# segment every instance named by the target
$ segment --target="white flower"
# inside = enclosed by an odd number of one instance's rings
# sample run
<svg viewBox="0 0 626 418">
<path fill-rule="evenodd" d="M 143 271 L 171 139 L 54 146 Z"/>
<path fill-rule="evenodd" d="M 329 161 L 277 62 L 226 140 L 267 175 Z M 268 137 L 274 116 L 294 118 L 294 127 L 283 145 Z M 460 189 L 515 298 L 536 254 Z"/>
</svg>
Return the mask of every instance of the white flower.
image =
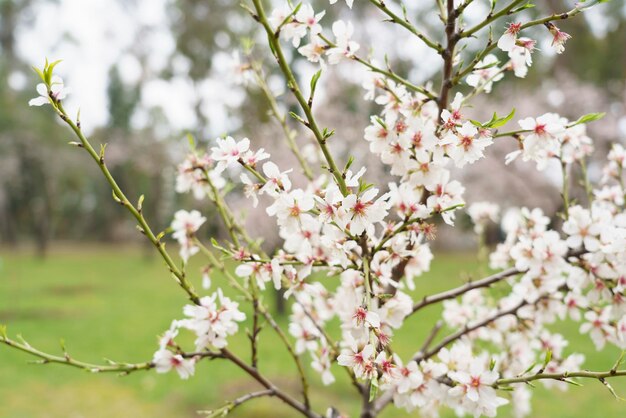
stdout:
<svg viewBox="0 0 626 418">
<path fill-rule="evenodd" d="M 258 194 L 261 187 L 259 184 L 253 182 L 250 178 L 245 172 L 240 175 L 240 179 L 244 187 L 244 194 L 246 198 L 251 198 L 253 202 L 253 207 L 257 208 L 258 202 Z"/>
<path fill-rule="evenodd" d="M 450 105 L 448 109 L 443 109 L 441 113 L 441 118 L 444 122 L 443 129 L 449 130 L 455 128 L 457 124 L 461 123 L 462 116 L 461 112 L 461 108 L 463 104 L 464 98 L 463 93 L 457 92 L 454 99 Z"/>
<path fill-rule="evenodd" d="M 325 63 L 323 59 L 323 55 L 325 51 L 324 45 L 316 39 L 311 39 L 311 42 L 299 48 L 298 52 L 305 57 L 311 62 L 320 62 L 323 68 L 325 67 Z"/>
<path fill-rule="evenodd" d="M 179 375 L 181 379 L 187 379 L 194 374 L 195 368 L 194 360 L 184 358 L 179 354 L 175 354 L 166 349 L 163 348 L 155 352 L 153 359 L 157 373 L 168 373 L 173 367 Z"/>
<path fill-rule="evenodd" d="M 380 328 L 380 319 L 377 313 L 368 310 L 362 306 L 358 306 L 354 312 L 352 317 L 353 321 L 352 325 L 357 328 L 365 325 L 372 328 Z"/>
<path fill-rule="evenodd" d="M 471 122 L 467 121 L 458 129 L 456 134 L 452 134 L 451 130 L 441 144 L 450 144 L 449 153 L 457 167 L 461 168 L 468 163 L 473 163 L 484 156 L 483 152 L 485 148 L 493 143 L 492 138 L 483 132 L 477 136 L 478 130 Z"/>
<path fill-rule="evenodd" d="M 535 119 L 530 117 L 520 120 L 519 124 L 522 129 L 530 131 L 523 141 L 523 154 L 525 160 L 533 160 L 538 163 L 538 167 L 543 168 L 548 158 L 558 155 L 560 145 L 557 137 L 565 132 L 565 125 L 564 121 L 559 115 L 552 113 L 547 113 Z"/>
<path fill-rule="evenodd" d="M 366 191 L 360 196 L 353 194 L 346 196 L 342 202 L 342 208 L 347 215 L 346 219 L 349 224 L 350 233 L 356 235 L 361 235 L 367 229 L 375 223 L 381 222 L 387 214 L 387 203 L 383 200 L 387 197 L 383 195 L 376 201 L 373 200 L 378 193 L 378 189 L 373 188 Z"/>
<path fill-rule="evenodd" d="M 498 373 L 492 371 L 486 370 L 483 364 L 476 358 L 471 364 L 469 370 L 465 371 L 455 371 L 449 373 L 449 377 L 458 384 L 449 390 L 449 394 L 455 397 L 465 397 L 474 404 L 471 405 L 476 416 L 483 414 L 490 416 L 495 416 L 496 408 L 509 402 L 506 399 L 498 397 L 496 391 L 492 386 L 498 378 Z"/>
<path fill-rule="evenodd" d="M 493 54 L 489 54 L 482 60 L 477 63 L 474 70 L 466 79 L 467 84 L 473 87 L 477 87 L 482 86 L 485 92 L 486 93 L 490 93 L 494 82 L 501 80 L 504 76 L 500 68 L 498 67 L 499 61 Z"/>
<path fill-rule="evenodd" d="M 372 363 L 376 353 L 374 347 L 370 344 L 365 345 L 362 350 L 358 349 L 356 342 L 351 342 L 350 348 L 342 350 L 341 354 L 336 358 L 339 365 L 352 368 L 357 378 L 361 378 L 365 374 L 368 363 Z"/>
<path fill-rule="evenodd" d="M 254 80 L 254 74 L 252 70 L 252 66 L 247 62 L 242 62 L 240 56 L 239 51 L 233 51 L 226 63 L 227 70 L 224 75 L 229 78 L 234 84 L 246 86 Z"/>
<path fill-rule="evenodd" d="M 184 210 L 180 210 L 175 213 L 171 226 L 174 231 L 172 235 L 179 243 L 181 246 L 180 254 L 184 261 L 188 261 L 189 257 L 197 253 L 199 249 L 193 242 L 193 238 L 196 232 L 206 220 L 197 210 L 193 210 L 190 212 Z"/>
<path fill-rule="evenodd" d="M 589 251 L 597 251 L 600 246 L 600 242 L 598 238 L 602 230 L 600 224 L 593 221 L 589 211 L 579 206 L 572 206 L 568 212 L 568 218 L 562 228 L 564 233 L 569 235 L 566 242 L 570 248 L 576 249 L 584 246 Z"/>
<path fill-rule="evenodd" d="M 238 322 L 245 320 L 246 316 L 238 308 L 238 304 L 225 297 L 220 289 L 213 295 L 201 298 L 199 305 L 186 305 L 183 310 L 184 314 L 189 318 L 184 320 L 178 321 L 179 326 L 193 331 L 197 337 L 195 343 L 197 352 L 203 350 L 207 347 L 224 348 L 227 344 L 226 338 L 230 335 L 234 335 L 238 330 Z M 219 307 L 216 301 L 219 301 Z"/>
<path fill-rule="evenodd" d="M 49 104 L 51 100 L 57 102 L 63 100 L 67 96 L 67 92 L 64 86 L 63 80 L 58 76 L 55 75 L 51 78 L 50 89 L 43 83 L 39 83 L 36 88 L 36 89 L 40 96 L 34 98 L 29 101 L 29 106 L 41 106 L 45 104 Z"/>
<path fill-rule="evenodd" d="M 284 39 L 291 40 L 294 47 L 298 47 L 300 43 L 301 38 L 305 36 L 307 32 L 307 26 L 298 21 L 289 21 L 283 25 L 280 30 L 280 36 Z M 268 19 L 270 25 L 276 29 L 285 22 L 287 18 L 291 15 L 293 11 L 290 4 L 283 4 L 282 8 L 274 9 Z"/>
<path fill-rule="evenodd" d="M 399 376 L 396 382 L 397 388 L 397 392 L 401 394 L 406 393 L 421 386 L 424 380 L 423 375 L 419 369 L 418 365 L 415 361 L 411 361 L 405 366 L 399 366 Z"/>
<path fill-rule="evenodd" d="M 497 222 L 499 213 L 499 209 L 498 205 L 490 202 L 477 202 L 469 206 L 468 213 L 471 219 L 475 226 L 474 229 L 476 233 L 482 233 L 484 229 L 488 222 Z"/>
<path fill-rule="evenodd" d="M 325 385 L 329 385 L 333 383 L 335 379 L 330 369 L 331 366 L 330 351 L 325 345 L 320 351 L 319 355 L 316 353 L 312 353 L 312 359 L 311 365 L 313 369 L 322 375 L 322 383 Z"/>
<path fill-rule="evenodd" d="M 217 172 L 213 168 L 213 160 L 206 154 L 199 156 L 195 154 L 191 153 L 186 158 L 178 167 L 178 173 L 176 179 L 176 192 L 181 193 L 186 193 L 191 191 L 197 200 L 203 199 L 207 195 L 208 181 L 209 179 L 215 187 L 220 191 L 226 184 L 225 179 Z"/>
<path fill-rule="evenodd" d="M 532 53 L 535 48 L 536 41 L 529 38 L 519 38 L 516 45 L 509 51 L 508 55 L 511 60 L 510 64 L 516 77 L 524 78 L 528 72 L 528 68 L 532 63 Z"/>
<path fill-rule="evenodd" d="M 238 161 L 249 148 L 250 142 L 248 138 L 244 138 L 238 142 L 229 136 L 224 139 L 220 138 L 216 138 L 217 147 L 213 147 L 211 157 L 214 160 L 218 162 L 215 169 L 218 173 L 223 171 L 228 166 Z"/>
<path fill-rule="evenodd" d="M 282 226 L 289 232 L 293 232 L 297 231 L 304 217 L 310 216 L 307 212 L 313 209 L 315 202 L 312 196 L 299 188 L 287 193 L 281 193 L 273 204 L 266 209 L 267 214 L 271 216 L 276 216 L 278 224 Z"/>
<path fill-rule="evenodd" d="M 594 311 L 589 311 L 585 313 L 584 317 L 587 322 L 583 323 L 580 328 L 580 333 L 589 333 L 591 338 L 594 343 L 597 350 L 602 350 L 611 331 L 611 326 L 609 325 L 610 317 L 610 308 L 605 308 L 599 314 Z"/>
<path fill-rule="evenodd" d="M 325 11 L 315 14 L 314 10 L 310 4 L 303 4 L 295 15 L 295 19 L 309 29 L 312 36 L 321 33 L 322 28 L 319 22 L 325 14 Z"/>
<path fill-rule="evenodd" d="M 259 193 L 266 193 L 272 196 L 276 196 L 281 191 L 289 191 L 291 188 L 291 182 L 287 174 L 291 172 L 291 169 L 283 172 L 280 171 L 277 165 L 272 162 L 266 162 L 263 166 L 263 171 L 268 181 L 263 185 L 259 191 Z"/>
<path fill-rule="evenodd" d="M 240 277 L 249 277 L 255 274 L 258 286 L 263 290 L 265 289 L 265 283 L 271 281 L 272 281 L 276 290 L 280 290 L 283 269 L 278 259 L 274 258 L 268 263 L 246 263 L 239 265 L 234 272 Z"/>
<path fill-rule="evenodd" d="M 498 41 L 497 45 L 502 51 L 508 52 L 515 46 L 517 39 L 517 35 L 521 29 L 521 23 L 509 23 L 507 29 Z"/>
<path fill-rule="evenodd" d="M 335 47 L 331 48 L 327 51 L 328 60 L 331 65 L 336 64 L 344 57 L 349 58 L 353 57 L 355 52 L 360 48 L 359 44 L 351 40 L 354 29 L 351 22 L 346 23 L 340 20 L 333 23 L 332 30 L 336 38 Z"/>
</svg>

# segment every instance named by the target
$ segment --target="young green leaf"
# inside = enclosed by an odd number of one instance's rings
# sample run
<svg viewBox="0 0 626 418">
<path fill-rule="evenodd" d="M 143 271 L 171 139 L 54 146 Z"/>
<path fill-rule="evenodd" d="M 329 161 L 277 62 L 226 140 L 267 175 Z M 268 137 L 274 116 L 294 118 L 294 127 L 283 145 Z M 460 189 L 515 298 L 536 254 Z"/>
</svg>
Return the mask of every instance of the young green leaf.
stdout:
<svg viewBox="0 0 626 418">
<path fill-rule="evenodd" d="M 602 119 L 605 115 L 604 111 L 599 113 L 590 113 L 582 116 L 576 121 L 572 124 L 569 127 L 576 126 L 576 125 L 589 123 L 594 121 Z"/>
</svg>

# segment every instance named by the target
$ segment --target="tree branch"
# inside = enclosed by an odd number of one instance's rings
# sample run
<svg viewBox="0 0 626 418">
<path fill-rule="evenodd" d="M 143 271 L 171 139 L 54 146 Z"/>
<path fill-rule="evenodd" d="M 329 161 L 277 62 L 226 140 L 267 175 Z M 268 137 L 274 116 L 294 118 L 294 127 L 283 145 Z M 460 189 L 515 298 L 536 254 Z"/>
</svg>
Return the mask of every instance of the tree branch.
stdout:
<svg viewBox="0 0 626 418">
<path fill-rule="evenodd" d="M 418 303 L 414 304 L 412 314 L 423 308 L 432 304 L 440 302 L 445 300 L 452 299 L 474 289 L 488 287 L 495 283 L 515 275 L 525 273 L 514 268 L 510 268 L 477 281 L 471 281 L 464 285 L 459 287 L 430 296 L 426 296 Z"/>
</svg>

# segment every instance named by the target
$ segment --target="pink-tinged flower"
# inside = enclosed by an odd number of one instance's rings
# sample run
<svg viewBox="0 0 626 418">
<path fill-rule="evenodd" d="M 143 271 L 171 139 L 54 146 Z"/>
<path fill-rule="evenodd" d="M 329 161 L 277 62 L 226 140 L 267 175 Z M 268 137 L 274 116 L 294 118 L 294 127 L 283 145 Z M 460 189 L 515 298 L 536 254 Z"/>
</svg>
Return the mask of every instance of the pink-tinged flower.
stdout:
<svg viewBox="0 0 626 418">
<path fill-rule="evenodd" d="M 221 138 L 216 138 L 217 146 L 212 148 L 211 158 L 215 161 L 217 161 L 217 165 L 215 169 L 218 173 L 222 172 L 228 166 L 234 163 L 237 163 L 249 149 L 250 142 L 248 138 L 244 138 L 238 142 L 229 136 L 223 139 Z"/>
<path fill-rule="evenodd" d="M 314 370 L 321 374 L 322 380 L 323 385 L 329 385 L 333 383 L 335 379 L 330 369 L 331 367 L 330 350 L 326 347 L 322 347 L 321 351 L 319 355 L 314 352 L 310 353 L 313 359 L 311 366 Z"/>
<path fill-rule="evenodd" d="M 283 269 L 278 259 L 272 259 L 271 263 L 259 263 L 255 262 L 240 264 L 235 271 L 236 275 L 240 277 L 248 277 L 255 275 L 257 284 L 261 290 L 264 290 L 266 282 L 272 281 L 276 290 L 280 289 Z"/>
<path fill-rule="evenodd" d="M 602 230 L 601 224 L 593 221 L 589 211 L 579 206 L 573 206 L 568 212 L 568 220 L 563 224 L 562 231 L 569 236 L 566 241 L 569 247 L 575 249 L 579 248 L 583 246 L 589 251 L 597 251 L 600 247 L 599 236 Z"/>
<path fill-rule="evenodd" d="M 52 101 L 57 102 L 63 100 L 67 96 L 67 92 L 64 86 L 63 80 L 58 76 L 54 75 L 51 80 L 50 88 L 43 83 L 39 83 L 36 88 L 36 89 L 40 96 L 34 98 L 29 101 L 29 106 L 41 106 L 45 104 L 48 104 Z"/>
<path fill-rule="evenodd" d="M 317 195 L 313 196 L 317 203 L 317 206 L 320 212 L 319 216 L 319 220 L 325 223 L 333 221 L 337 215 L 338 209 L 342 201 L 342 195 L 338 188 L 333 184 L 325 189 L 322 196 Z"/>
<path fill-rule="evenodd" d="M 346 214 L 346 218 L 345 223 L 349 223 L 349 227 L 350 233 L 357 235 L 361 235 L 364 231 L 375 223 L 382 222 L 387 214 L 387 207 L 386 196 L 382 196 L 375 201 L 374 198 L 378 193 L 378 189 L 373 188 L 366 191 L 360 196 L 353 194 L 348 195 L 343 199 L 342 208 Z"/>
<path fill-rule="evenodd" d="M 594 311 L 589 311 L 585 313 L 584 317 L 587 322 L 583 323 L 580 328 L 580 333 L 589 333 L 592 340 L 597 350 L 601 350 L 605 345 L 606 341 L 612 330 L 612 328 L 609 323 L 610 321 L 610 307 L 602 310 L 599 314 Z"/>
<path fill-rule="evenodd" d="M 552 35 L 553 39 L 551 45 L 559 55 L 565 50 L 564 45 L 572 36 L 560 30 L 557 26 L 550 22 L 545 24 L 548 29 Z"/>
<path fill-rule="evenodd" d="M 247 61 L 242 61 L 238 50 L 233 52 L 227 59 L 225 76 L 236 85 L 246 86 L 254 80 L 254 74 L 252 70 L 252 66 Z"/>
<path fill-rule="evenodd" d="M 451 145 L 449 152 L 457 167 L 462 168 L 465 164 L 474 162 L 480 159 L 484 156 L 483 152 L 485 148 L 493 143 L 491 137 L 487 135 L 478 135 L 478 129 L 469 121 L 464 123 L 461 127 L 457 129 L 456 134 L 450 131 L 441 143 L 445 145 Z"/>
<path fill-rule="evenodd" d="M 178 334 L 178 321 L 173 321 L 170 327 L 159 339 L 159 346 L 161 350 L 166 349 L 164 348 L 175 346 L 174 339 Z"/>
<path fill-rule="evenodd" d="M 566 120 L 553 113 L 547 113 L 535 119 L 531 117 L 526 118 L 519 121 L 520 127 L 525 130 L 530 131 L 523 141 L 523 150 L 522 154 L 525 160 L 531 160 L 535 161 L 540 169 L 544 168 L 549 158 L 558 155 L 560 147 L 559 136 L 565 132 L 565 128 Z"/>
<path fill-rule="evenodd" d="M 493 83 L 502 79 L 504 75 L 503 75 L 501 70 L 498 66 L 499 62 L 495 55 L 489 54 L 482 60 L 477 63 L 476 68 L 466 79 L 467 84 L 475 88 L 482 86 L 485 93 L 490 93 L 492 88 Z"/>
<path fill-rule="evenodd" d="M 423 375 L 415 361 L 410 361 L 406 366 L 402 366 L 397 359 L 398 367 L 398 376 L 396 380 L 397 392 L 400 394 L 406 393 L 421 386 L 424 381 Z"/>
<path fill-rule="evenodd" d="M 193 360 L 183 358 L 180 354 L 175 354 L 166 349 L 161 349 L 154 353 L 153 361 L 157 373 L 166 373 L 173 369 L 178 373 L 181 379 L 187 379 L 195 373 L 195 365 Z"/>
<path fill-rule="evenodd" d="M 376 358 L 374 362 L 382 372 L 382 378 L 383 382 L 390 382 L 394 380 L 398 376 L 397 367 L 393 357 L 388 355 L 385 351 L 381 351 Z"/>
<path fill-rule="evenodd" d="M 458 384 L 449 390 L 450 395 L 456 397 L 463 397 L 475 404 L 473 406 L 480 415 L 482 413 L 489 416 L 495 416 L 495 412 L 496 408 L 507 403 L 506 399 L 497 397 L 497 393 L 492 386 L 498 378 L 498 373 L 492 371 L 486 370 L 483 364 L 478 359 L 474 359 L 470 366 L 468 371 L 455 371 L 449 373 L 449 377 Z"/>
<path fill-rule="evenodd" d="M 581 321 L 581 313 L 580 311 L 588 306 L 587 300 L 584 296 L 571 292 L 570 292 L 564 297 L 564 302 L 566 309 L 567 314 L 575 321 Z"/>
<path fill-rule="evenodd" d="M 253 207 L 257 208 L 258 202 L 258 195 L 261 185 L 257 183 L 254 183 L 246 173 L 242 173 L 240 176 L 240 180 L 244 186 L 244 194 L 246 198 L 251 198 L 253 203 Z"/>
<path fill-rule="evenodd" d="M 518 34 L 521 29 L 521 23 L 509 23 L 507 29 L 498 41 L 497 45 L 502 51 L 509 52 L 515 46 Z"/>
<path fill-rule="evenodd" d="M 271 26 L 276 29 L 281 25 L 280 32 L 281 39 L 291 40 L 293 47 L 297 48 L 300 44 L 300 40 L 307 34 L 307 26 L 289 16 L 293 13 L 291 4 L 283 4 L 283 6 L 273 10 L 268 19 Z M 284 22 L 289 17 L 289 19 L 285 24 Z"/>
<path fill-rule="evenodd" d="M 528 67 L 530 67 L 532 63 L 532 53 L 535 48 L 536 41 L 529 38 L 519 38 L 515 46 L 508 53 L 510 60 L 510 66 L 514 72 L 515 76 L 520 78 L 524 78 L 528 71 Z"/>
<path fill-rule="evenodd" d="M 263 171 L 268 181 L 260 188 L 259 193 L 266 193 L 272 196 L 276 196 L 281 191 L 289 191 L 291 188 L 291 182 L 287 174 L 291 172 L 291 169 L 283 172 L 281 172 L 277 165 L 272 162 L 266 162 L 263 166 Z"/>
<path fill-rule="evenodd" d="M 441 113 L 441 118 L 444 122 L 443 128 L 447 130 L 450 130 L 457 126 L 461 122 L 462 118 L 461 109 L 464 99 L 463 93 L 457 92 L 454 99 L 450 105 L 450 110 L 444 109 Z"/>
<path fill-rule="evenodd" d="M 197 253 L 199 249 L 193 242 L 193 238 L 195 233 L 206 220 L 197 210 L 193 210 L 190 212 L 184 210 L 180 210 L 175 213 L 171 226 L 174 231 L 172 235 L 179 243 L 181 245 L 180 254 L 184 261 L 188 261 L 189 257 Z"/>
<path fill-rule="evenodd" d="M 316 35 L 322 32 L 322 28 L 319 22 L 323 17 L 325 15 L 325 11 L 315 14 L 314 10 L 310 4 L 303 4 L 295 15 L 295 19 L 306 27 L 310 30 L 311 35 Z"/>
<path fill-rule="evenodd" d="M 242 153 L 241 159 L 245 164 L 252 167 L 256 166 L 258 162 L 268 159 L 271 156 L 262 148 L 261 148 L 255 152 L 249 151 Z"/>
<path fill-rule="evenodd" d="M 198 155 L 191 152 L 177 168 L 178 172 L 176 179 L 176 184 L 175 188 L 177 193 L 187 193 L 191 191 L 197 200 L 203 199 L 207 194 L 209 187 L 207 181 L 210 181 L 219 191 L 226 185 L 226 181 L 217 171 L 213 170 L 214 162 L 208 154 Z"/>
<path fill-rule="evenodd" d="M 439 172 L 437 177 L 433 183 L 425 186 L 431 193 L 427 200 L 427 207 L 433 212 L 437 212 L 441 213 L 443 219 L 448 225 L 453 225 L 455 216 L 453 210 L 447 210 L 450 208 L 463 203 L 462 195 L 465 190 L 461 183 L 455 180 L 450 181 L 450 170 L 443 170 Z"/>
<path fill-rule="evenodd" d="M 372 328 L 380 328 L 380 319 L 377 313 L 368 310 L 364 307 L 360 306 L 356 308 L 352 317 L 353 321 L 353 326 L 358 327 L 365 325 Z"/>
<path fill-rule="evenodd" d="M 339 365 L 352 368 L 357 378 L 361 378 L 366 373 L 367 365 L 372 362 L 373 358 L 376 353 L 374 347 L 370 344 L 364 346 L 362 350 L 359 351 L 357 344 L 353 341 L 349 349 L 343 349 L 341 354 L 336 358 Z"/>
<path fill-rule="evenodd" d="M 354 30 L 353 26 L 351 22 L 346 23 L 340 20 L 333 23 L 332 30 L 336 38 L 335 47 L 331 48 L 327 51 L 328 60 L 331 65 L 337 64 L 342 58 L 349 58 L 353 57 L 355 52 L 360 48 L 359 44 L 351 40 Z"/>
<path fill-rule="evenodd" d="M 238 309 L 238 303 L 234 302 L 229 298 L 224 296 L 220 288 L 218 291 L 210 296 L 202 297 L 199 305 L 187 305 L 183 308 L 183 312 L 189 318 L 178 321 L 179 327 L 193 331 L 196 335 L 195 345 L 198 352 L 208 347 L 223 348 L 227 346 L 227 337 L 236 333 L 239 330 L 237 322 L 245 321 L 246 315 Z"/>
<path fill-rule="evenodd" d="M 287 193 L 281 193 L 272 205 L 266 208 L 267 215 L 276 216 L 278 224 L 286 229 L 287 232 L 292 233 L 297 231 L 304 217 L 310 216 L 307 212 L 313 209 L 315 202 L 313 196 L 305 192 L 301 189 L 296 189 Z"/>
<path fill-rule="evenodd" d="M 303 46 L 298 49 L 298 52 L 305 57 L 311 62 L 320 62 L 323 68 L 325 67 L 325 63 L 323 59 L 323 55 L 325 51 L 325 48 L 323 44 L 317 41 L 317 39 L 311 39 L 310 43 Z"/>
</svg>

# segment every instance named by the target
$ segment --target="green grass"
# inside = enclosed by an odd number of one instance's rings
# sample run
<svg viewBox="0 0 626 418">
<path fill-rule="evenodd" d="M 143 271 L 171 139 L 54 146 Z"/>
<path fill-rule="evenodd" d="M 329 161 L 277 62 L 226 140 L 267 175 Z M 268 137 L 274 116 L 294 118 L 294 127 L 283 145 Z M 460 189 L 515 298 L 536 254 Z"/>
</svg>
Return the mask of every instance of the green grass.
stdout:
<svg viewBox="0 0 626 418">
<path fill-rule="evenodd" d="M 137 362 L 150 360 L 156 346 L 156 336 L 167 329 L 172 319 L 182 317 L 181 308 L 186 302 L 184 294 L 170 278 L 159 259 L 147 256 L 142 249 L 99 246 L 75 246 L 55 249 L 46 260 L 38 260 L 25 251 L 0 251 L 0 323 L 7 324 L 10 336 L 22 335 L 34 346 L 48 352 L 60 353 L 59 339 L 63 338 L 71 355 L 81 360 L 101 363 L 104 356 L 118 361 Z M 139 372 L 128 376 L 96 375 L 63 366 L 27 364 L 34 358 L 0 345 L 0 418 L 85 417 L 195 417 L 197 410 L 210 409 L 257 387 L 251 380 L 229 364 L 219 360 L 199 364 L 195 377 L 183 382 L 175 374 L 159 375 L 153 372 Z M 537 384 L 533 405 L 533 417 L 622 417 L 626 415 L 626 405 L 615 400 L 599 382 L 587 381 L 584 388 L 572 387 L 567 392 L 547 391 Z M 448 254 L 437 257 L 432 270 L 418 281 L 418 297 L 457 285 L 471 273 L 476 277 L 482 269 L 472 255 Z M 260 366 L 262 372 L 297 395 L 298 381 L 288 355 L 268 327 L 261 333 Z M 329 387 L 322 386 L 316 376 L 311 374 L 314 404 L 320 407 L 332 405 L 355 416 L 359 405 L 344 374 L 334 370 L 339 382 Z M 417 348 L 440 313 L 440 307 L 429 307 L 407 321 L 405 330 L 394 337 L 394 348 L 405 358 Z M 576 323 L 560 325 L 576 350 L 587 355 L 587 368 L 601 370 L 609 369 L 619 354 L 615 348 L 597 354 L 586 336 L 578 336 Z M 235 411 L 234 417 L 292 417 L 294 413 L 275 400 L 259 399 Z M 249 356 L 247 339 L 241 334 L 229 340 L 231 349 L 244 358 Z M 612 382 L 618 393 L 626 395 L 626 380 Z M 198 265 L 192 265 L 189 271 L 194 281 L 199 282 Z M 391 408 L 385 417 L 408 416 Z M 501 415 L 509 417 L 510 411 L 505 409 Z M 280 318 L 279 323 L 286 324 L 285 318 Z M 443 416 L 455 416 L 447 411 Z"/>
</svg>

